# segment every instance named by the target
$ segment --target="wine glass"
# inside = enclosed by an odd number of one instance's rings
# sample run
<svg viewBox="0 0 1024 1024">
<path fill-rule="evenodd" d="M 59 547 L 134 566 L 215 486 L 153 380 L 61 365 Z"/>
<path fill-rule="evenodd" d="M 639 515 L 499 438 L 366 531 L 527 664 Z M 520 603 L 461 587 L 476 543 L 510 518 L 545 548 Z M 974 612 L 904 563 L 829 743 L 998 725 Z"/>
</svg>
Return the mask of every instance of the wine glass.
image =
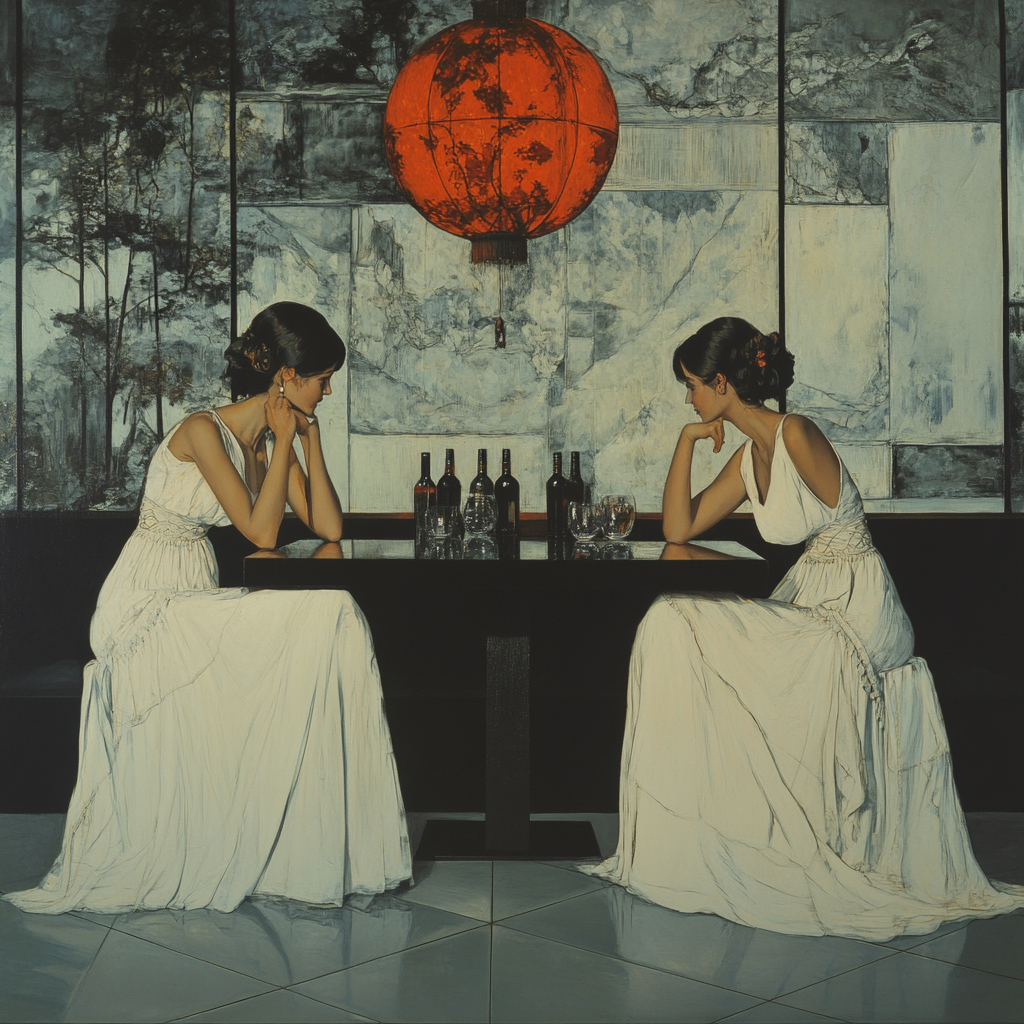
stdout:
<svg viewBox="0 0 1024 1024">
<path fill-rule="evenodd" d="M 427 557 L 443 559 L 454 557 L 452 553 L 454 549 L 453 539 L 459 536 L 461 521 L 461 512 L 457 505 L 432 505 L 422 512 L 425 533 L 429 545 Z"/>
<path fill-rule="evenodd" d="M 463 514 L 463 520 L 467 534 L 476 535 L 491 533 L 497 522 L 497 508 L 496 501 L 493 495 L 477 494 L 471 494 L 466 502 Z"/>
<path fill-rule="evenodd" d="M 591 503 L 573 501 L 568 504 L 567 520 L 569 531 L 577 541 L 590 541 L 601 532 L 600 509 Z"/>
<path fill-rule="evenodd" d="M 632 495 L 624 494 L 610 494 L 602 497 L 601 504 L 602 511 L 601 515 L 603 531 L 609 539 L 621 541 L 628 537 L 633 527 L 635 519 L 635 502 Z"/>
</svg>

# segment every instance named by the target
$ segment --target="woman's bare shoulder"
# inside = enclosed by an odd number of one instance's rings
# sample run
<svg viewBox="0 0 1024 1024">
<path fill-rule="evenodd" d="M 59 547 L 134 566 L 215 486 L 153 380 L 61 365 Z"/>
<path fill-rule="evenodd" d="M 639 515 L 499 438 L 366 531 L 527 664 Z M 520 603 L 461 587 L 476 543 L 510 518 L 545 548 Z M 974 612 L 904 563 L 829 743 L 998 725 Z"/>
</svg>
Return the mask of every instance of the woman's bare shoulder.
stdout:
<svg viewBox="0 0 1024 1024">
<path fill-rule="evenodd" d="M 796 457 L 801 454 L 816 458 L 824 458 L 830 462 L 836 459 L 834 450 L 823 432 L 810 418 L 797 414 L 788 414 L 783 422 L 783 436 L 791 456 Z"/>
<path fill-rule="evenodd" d="M 197 448 L 205 448 L 212 444 L 223 447 L 219 428 L 210 411 L 201 411 L 189 414 L 178 426 L 168 444 L 168 449 L 179 461 L 194 462 Z"/>
<path fill-rule="evenodd" d="M 783 437 L 789 457 L 803 480 L 817 497 L 832 509 L 838 505 L 840 486 L 839 459 L 833 447 L 818 426 L 811 420 L 803 416 L 791 414 L 783 422 Z"/>
</svg>

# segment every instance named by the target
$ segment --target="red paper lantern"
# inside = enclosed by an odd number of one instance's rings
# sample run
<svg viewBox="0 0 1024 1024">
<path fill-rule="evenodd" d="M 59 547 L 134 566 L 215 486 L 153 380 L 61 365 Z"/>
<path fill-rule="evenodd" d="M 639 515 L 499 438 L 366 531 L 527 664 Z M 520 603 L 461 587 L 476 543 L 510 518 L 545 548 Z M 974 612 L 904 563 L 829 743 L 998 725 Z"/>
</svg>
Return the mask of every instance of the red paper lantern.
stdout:
<svg viewBox="0 0 1024 1024">
<path fill-rule="evenodd" d="M 525 0 L 475 0 L 474 18 L 441 31 L 417 49 L 399 73 L 390 94 L 384 117 L 384 143 L 390 169 L 410 204 L 437 227 L 472 240 L 472 262 L 526 263 L 526 240 L 556 231 L 582 212 L 598 193 L 611 166 L 619 137 L 617 109 L 611 86 L 592 54 L 568 33 L 546 23 L 525 18 Z"/>
</svg>

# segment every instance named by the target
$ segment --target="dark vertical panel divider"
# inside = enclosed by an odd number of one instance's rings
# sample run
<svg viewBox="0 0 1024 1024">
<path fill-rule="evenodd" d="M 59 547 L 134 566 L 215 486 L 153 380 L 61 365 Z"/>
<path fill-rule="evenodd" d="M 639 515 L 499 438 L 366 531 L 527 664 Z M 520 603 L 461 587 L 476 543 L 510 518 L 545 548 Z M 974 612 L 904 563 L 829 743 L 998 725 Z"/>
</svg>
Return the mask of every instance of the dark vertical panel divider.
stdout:
<svg viewBox="0 0 1024 1024">
<path fill-rule="evenodd" d="M 786 26 L 786 0 L 778 0 L 778 100 L 777 122 L 778 192 L 778 308 L 779 314 L 778 331 L 786 341 L 785 238 L 786 167 L 785 124 Z M 779 411 L 785 413 L 787 408 L 785 392 L 779 400 Z"/>
<path fill-rule="evenodd" d="M 238 280 L 237 236 L 237 152 L 236 119 L 236 96 L 239 78 L 236 24 L 236 0 L 228 0 L 229 48 L 229 107 L 228 114 L 229 128 L 229 169 L 230 223 L 229 227 L 230 245 L 230 335 L 233 339 L 239 335 L 237 302 Z"/>
<path fill-rule="evenodd" d="M 22 135 L 23 99 L 22 19 L 23 13 L 23 0 L 15 0 L 15 38 L 14 42 L 15 62 L 15 210 L 16 229 L 15 250 L 16 255 L 15 280 L 16 390 L 16 506 L 19 511 L 24 507 L 24 402 L 23 357 L 23 314 L 22 310 L 23 270 Z"/>
<path fill-rule="evenodd" d="M 1000 165 L 1003 287 L 1002 291 L 1003 311 L 1003 413 L 1004 417 L 1003 442 L 1003 470 L 1004 510 L 1008 513 L 1013 511 L 1013 484 L 1014 468 L 1013 445 L 1014 433 L 1011 385 L 1010 286 L 1010 250 L 1008 148 L 1007 55 L 1008 41 L 1005 0 L 999 1 L 1000 81 Z"/>
</svg>

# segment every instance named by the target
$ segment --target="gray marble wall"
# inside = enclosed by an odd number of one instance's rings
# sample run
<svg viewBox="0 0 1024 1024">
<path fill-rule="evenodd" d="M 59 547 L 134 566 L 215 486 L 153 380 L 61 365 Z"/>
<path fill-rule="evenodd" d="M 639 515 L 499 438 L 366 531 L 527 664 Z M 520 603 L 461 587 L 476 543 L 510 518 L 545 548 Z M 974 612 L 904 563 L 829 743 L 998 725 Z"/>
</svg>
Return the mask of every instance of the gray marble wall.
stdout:
<svg viewBox="0 0 1024 1024">
<path fill-rule="evenodd" d="M 999 3 L 995 0 L 955 0 L 927 10 L 905 0 L 791 0 L 786 9 L 786 297 L 788 341 L 797 358 L 797 380 L 787 399 L 789 408 L 816 418 L 837 445 L 874 508 L 1000 510 L 1003 506 L 1003 358 Z"/>
<path fill-rule="evenodd" d="M 15 509 L 17 501 L 16 458 L 17 404 L 16 391 L 15 259 L 16 255 L 16 217 L 14 184 L 16 167 L 15 52 L 14 38 L 15 12 L 13 5 L 6 4 L 0 12 L 0 182 L 10 182 L 13 187 L 0 189 L 0 512 Z"/>
<path fill-rule="evenodd" d="M 1010 413 L 1011 495 L 1013 511 L 1024 511 L 1024 0 L 1006 0 L 1007 141 L 1009 252 L 1009 311 L 1010 342 L 1009 376 L 1007 392 L 1011 407 Z"/>
<path fill-rule="evenodd" d="M 383 159 L 379 123 L 390 85 L 415 45 L 471 13 L 467 0 L 236 0 L 237 292 L 238 322 L 279 298 L 305 301 L 324 311 L 347 340 L 351 357 L 322 412 L 329 465 L 348 509 L 406 510 L 421 451 L 455 448 L 461 478 L 473 476 L 476 449 L 511 447 L 526 510 L 541 510 L 551 451 L 577 449 L 597 491 L 631 489 L 642 511 L 655 511 L 677 434 L 692 414 L 670 370 L 670 352 L 698 326 L 717 315 L 739 314 L 768 332 L 779 327 L 779 276 L 784 264 L 786 331 L 798 368 L 788 407 L 816 418 L 840 451 L 873 509 L 1002 510 L 1007 442 L 1015 508 L 1024 503 L 1024 0 L 1005 0 L 1009 174 L 1011 379 L 1004 382 L 999 0 L 952 0 L 926 9 L 904 0 L 788 0 L 780 41 L 778 0 L 529 0 L 528 13 L 574 33 L 596 54 L 615 90 L 622 124 L 618 154 L 604 189 L 589 209 L 564 229 L 530 243 L 527 267 L 472 267 L 468 242 L 433 228 L 400 199 Z M 93 502 L 60 460 L 86 430 L 58 412 L 42 354 L 75 344 L 61 335 L 62 310 L 75 307 L 71 278 L 30 250 L 23 294 L 26 420 L 50 470 L 28 465 L 25 507 L 130 507 L 153 432 L 138 435 L 124 486 Z M 25 0 L 26 100 L 66 110 L 76 67 L 100 75 L 107 29 L 126 0 L 87 0 L 70 8 L 53 0 Z M 176 306 L 182 363 L 197 384 L 188 397 L 164 395 L 166 427 L 199 402 L 215 401 L 227 313 L 226 265 L 220 262 L 195 302 Z M 0 195 L 0 508 L 14 507 L 14 195 Z M 213 253 L 225 246 L 229 228 L 224 93 L 207 88 L 196 105 L 204 190 L 199 222 Z M 25 140 L 23 208 L 34 217 L 52 175 L 32 124 Z M 129 423 L 156 424 L 150 399 L 126 385 L 118 400 L 113 442 L 127 451 Z M 15 120 L 12 60 L 0 85 L 0 173 L 13 171 Z M 731 434 L 720 456 L 699 450 L 694 486 L 706 485 L 741 439 Z M 170 217 L 181 191 L 169 175 L 179 162 L 168 161 L 158 191 Z M 779 182 L 779 48 L 784 56 L 784 179 Z M 142 367 L 151 346 L 151 317 L 131 326 Z M 13 4 L 0 13 L 0 44 L 12 54 Z M 493 347 L 499 296 L 508 347 Z M 122 274 L 126 248 L 117 242 L 110 276 Z M 1003 438 L 1007 395 L 1013 436 Z"/>
<path fill-rule="evenodd" d="M 402 54 L 445 25 L 468 18 L 470 5 L 454 0 L 420 5 L 400 39 L 379 30 L 359 54 L 337 52 L 338 34 L 363 5 L 307 3 L 303 19 L 292 17 L 293 4 L 242 3 L 244 90 L 238 99 L 240 242 L 253 250 L 241 262 L 239 317 L 284 295 L 319 300 L 349 341 L 347 416 L 334 416 L 329 455 L 353 510 L 395 510 L 408 506 L 421 450 L 432 450 L 436 465 L 451 446 L 464 481 L 473 476 L 476 448 L 488 447 L 494 467 L 501 447 L 510 447 L 526 510 L 541 510 L 551 451 L 581 450 L 585 473 L 599 491 L 632 489 L 640 508 L 656 510 L 676 435 L 691 414 L 670 368 L 671 351 L 707 318 L 737 311 L 771 331 L 778 323 L 777 7 L 767 0 L 688 4 L 664 0 L 634 6 L 597 0 L 530 3 L 529 13 L 573 32 L 597 55 L 615 90 L 623 129 L 617 161 L 602 193 L 586 212 L 566 228 L 530 243 L 527 267 L 472 267 L 468 242 L 435 229 L 399 199 L 382 159 L 378 139 L 381 111 Z M 708 483 L 726 457 L 702 453 L 696 480 Z M 500 294 L 508 346 L 495 349 L 493 326 Z M 327 59 L 346 81 L 316 84 Z"/>
</svg>

